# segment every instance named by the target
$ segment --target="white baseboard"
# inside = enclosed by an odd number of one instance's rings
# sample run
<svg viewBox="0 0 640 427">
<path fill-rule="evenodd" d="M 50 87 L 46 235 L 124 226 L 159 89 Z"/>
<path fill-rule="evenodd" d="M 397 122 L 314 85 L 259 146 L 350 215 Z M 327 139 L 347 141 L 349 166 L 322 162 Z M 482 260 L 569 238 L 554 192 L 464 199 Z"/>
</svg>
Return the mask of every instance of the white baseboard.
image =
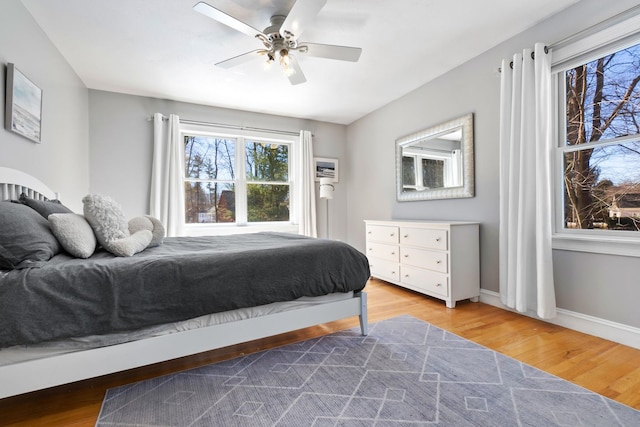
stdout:
<svg viewBox="0 0 640 427">
<path fill-rule="evenodd" d="M 640 349 L 640 329 L 626 325 L 579 313 L 563 309 L 557 309 L 557 314 L 555 318 L 551 319 L 539 319 L 534 312 L 518 313 L 534 318 L 608 340 L 639 349 Z M 517 312 L 502 304 L 498 293 L 492 291 L 481 289 L 480 301 L 487 304 L 510 311 Z"/>
</svg>

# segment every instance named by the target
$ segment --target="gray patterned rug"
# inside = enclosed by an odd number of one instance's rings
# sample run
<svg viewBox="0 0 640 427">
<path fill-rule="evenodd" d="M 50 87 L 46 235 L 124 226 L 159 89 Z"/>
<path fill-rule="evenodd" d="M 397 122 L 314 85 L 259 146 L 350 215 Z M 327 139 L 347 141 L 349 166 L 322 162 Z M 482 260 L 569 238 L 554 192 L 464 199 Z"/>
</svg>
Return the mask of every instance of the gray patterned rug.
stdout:
<svg viewBox="0 0 640 427">
<path fill-rule="evenodd" d="M 109 390 L 104 400 L 97 426 L 286 426 L 342 427 L 495 426 L 640 426 L 640 412 L 409 316 L 402 316 L 373 324 L 368 338 L 360 336 L 358 328 L 179 373 L 153 379 Z"/>
</svg>

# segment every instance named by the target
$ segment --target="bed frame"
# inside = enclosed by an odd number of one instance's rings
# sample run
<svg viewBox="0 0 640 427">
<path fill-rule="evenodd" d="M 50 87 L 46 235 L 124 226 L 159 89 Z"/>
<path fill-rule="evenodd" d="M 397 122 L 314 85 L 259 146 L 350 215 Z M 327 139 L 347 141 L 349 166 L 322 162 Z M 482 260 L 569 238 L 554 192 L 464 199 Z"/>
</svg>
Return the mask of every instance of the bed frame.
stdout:
<svg viewBox="0 0 640 427">
<path fill-rule="evenodd" d="M 74 352 L 0 366 L 0 398 L 7 397 L 112 373 L 165 361 L 300 329 L 353 316 L 359 316 L 362 335 L 368 335 L 367 306 L 366 292 L 354 293 L 353 298 L 222 324 L 134 341 L 121 344 Z M 58 198 L 58 194 L 52 191 L 41 181 L 21 171 L 0 166 L 0 200 L 15 199 L 23 192 L 36 199 Z"/>
</svg>

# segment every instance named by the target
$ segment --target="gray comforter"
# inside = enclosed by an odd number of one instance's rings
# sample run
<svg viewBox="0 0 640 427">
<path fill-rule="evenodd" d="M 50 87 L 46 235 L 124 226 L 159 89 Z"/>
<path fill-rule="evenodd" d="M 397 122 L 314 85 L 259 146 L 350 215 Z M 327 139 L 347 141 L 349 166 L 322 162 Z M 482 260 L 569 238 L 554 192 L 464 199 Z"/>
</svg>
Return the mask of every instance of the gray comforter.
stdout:
<svg viewBox="0 0 640 427">
<path fill-rule="evenodd" d="M 294 299 L 304 296 L 318 296 L 336 292 L 361 291 L 369 277 L 369 266 L 365 256 L 345 243 L 281 233 L 256 233 L 227 236 L 166 238 L 163 245 L 148 249 L 131 257 L 116 257 L 100 249 L 88 260 L 76 259 L 63 254 L 56 256 L 43 267 L 0 272 L 0 348 L 20 344 L 29 344 L 56 339 L 124 331 L 169 322 L 184 320 L 206 314 Z"/>
</svg>

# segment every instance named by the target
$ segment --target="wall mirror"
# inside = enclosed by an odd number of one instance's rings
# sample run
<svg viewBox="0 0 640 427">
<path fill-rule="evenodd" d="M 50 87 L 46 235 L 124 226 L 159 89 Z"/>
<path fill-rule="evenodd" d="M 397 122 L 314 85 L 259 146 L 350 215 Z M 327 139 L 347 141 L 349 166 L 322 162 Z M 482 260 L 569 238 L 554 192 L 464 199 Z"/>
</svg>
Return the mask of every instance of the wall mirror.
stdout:
<svg viewBox="0 0 640 427">
<path fill-rule="evenodd" d="M 396 144 L 396 167 L 397 201 L 410 201 L 474 197 L 474 157 L 473 114 L 469 114 L 397 139 Z"/>
</svg>

